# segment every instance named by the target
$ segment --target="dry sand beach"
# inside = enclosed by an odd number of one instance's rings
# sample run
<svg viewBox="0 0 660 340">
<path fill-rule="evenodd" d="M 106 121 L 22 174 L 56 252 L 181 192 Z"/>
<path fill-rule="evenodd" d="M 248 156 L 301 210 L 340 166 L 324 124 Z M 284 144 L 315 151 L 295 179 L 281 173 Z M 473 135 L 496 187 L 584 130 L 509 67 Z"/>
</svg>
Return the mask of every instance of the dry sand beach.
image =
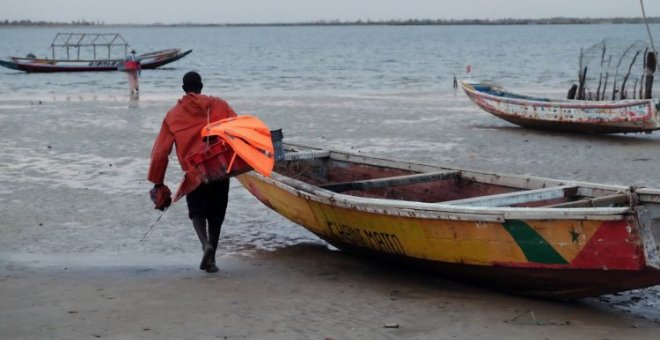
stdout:
<svg viewBox="0 0 660 340">
<path fill-rule="evenodd" d="M 142 237 L 160 214 L 153 210 L 147 192 L 151 186 L 145 179 L 151 144 L 164 113 L 180 95 L 142 96 L 136 107 L 129 108 L 128 97 L 80 95 L 0 99 L 0 326 L 0 339 L 511 339 L 656 339 L 660 333 L 660 287 L 572 302 L 554 302 L 507 295 L 344 254 L 265 208 L 233 180 L 228 215 L 221 236 L 220 272 L 212 275 L 196 269 L 201 252 L 183 203 L 175 204 L 141 241 Z M 519 129 L 473 107 L 462 93 L 442 93 L 403 93 L 386 95 L 278 97 L 224 96 L 238 112 L 256 114 L 273 128 L 283 128 L 285 140 L 320 145 L 419 162 L 593 182 L 660 187 L 658 179 L 660 135 L 577 136 Z M 180 177 L 173 159 L 166 182 L 174 188 Z"/>
</svg>

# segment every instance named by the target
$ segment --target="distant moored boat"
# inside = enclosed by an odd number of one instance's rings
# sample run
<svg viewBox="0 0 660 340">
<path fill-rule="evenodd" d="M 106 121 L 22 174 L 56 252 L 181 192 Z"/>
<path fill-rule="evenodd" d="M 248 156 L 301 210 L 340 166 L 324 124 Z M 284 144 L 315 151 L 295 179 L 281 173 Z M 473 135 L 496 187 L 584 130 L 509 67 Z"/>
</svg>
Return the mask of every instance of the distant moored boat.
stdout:
<svg viewBox="0 0 660 340">
<path fill-rule="evenodd" d="M 500 118 L 517 125 L 529 128 L 597 134 L 637 132 L 649 132 L 660 129 L 659 102 L 655 99 L 630 99 L 610 101 L 593 101 L 581 100 L 553 99 L 523 95 L 507 91 L 497 86 L 481 83 L 461 82 L 462 88 L 470 99 L 478 106 L 484 110 Z"/>
<path fill-rule="evenodd" d="M 10 57 L 6 60 L 0 59 L 0 66 L 12 69 L 28 72 L 70 72 L 93 71 L 115 71 L 123 65 L 124 57 L 128 53 L 129 47 L 128 43 L 117 33 L 58 33 L 51 44 L 52 58 L 39 58 L 31 54 L 24 57 Z M 139 54 L 141 69 L 154 69 L 181 59 L 192 52 L 192 50 L 183 51 L 178 48 L 167 49 Z"/>
</svg>

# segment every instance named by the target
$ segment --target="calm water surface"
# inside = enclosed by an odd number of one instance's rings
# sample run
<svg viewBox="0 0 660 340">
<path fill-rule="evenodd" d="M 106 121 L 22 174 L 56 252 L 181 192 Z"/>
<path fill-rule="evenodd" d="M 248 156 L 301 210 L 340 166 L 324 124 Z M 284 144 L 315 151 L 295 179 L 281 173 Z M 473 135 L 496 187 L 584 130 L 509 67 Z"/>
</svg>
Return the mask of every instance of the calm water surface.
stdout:
<svg viewBox="0 0 660 340">
<path fill-rule="evenodd" d="M 57 32 L 118 32 L 139 52 L 175 47 L 194 50 L 191 55 L 163 69 L 143 73 L 142 88 L 145 93 L 170 93 L 178 90 L 179 77 L 185 70 L 198 69 L 204 76 L 208 89 L 221 92 L 254 94 L 369 93 L 446 91 L 450 88 L 453 75 L 464 77 L 466 64 L 471 64 L 474 78 L 496 81 L 509 87 L 545 90 L 558 89 L 563 93 L 576 79 L 579 50 L 607 39 L 609 49 L 624 46 L 634 41 L 647 39 L 643 25 L 550 25 L 546 26 L 457 26 L 273 27 L 145 28 L 110 27 L 90 30 L 83 28 L 0 28 L 0 57 L 25 55 L 50 56 L 49 44 Z M 90 93 L 104 95 L 116 91 L 120 94 L 126 86 L 124 76 L 120 73 L 55 75 L 24 74 L 3 68 L 0 72 L 0 95 L 11 96 L 18 92 L 35 94 Z M 656 37 L 660 36 L 660 25 L 652 25 Z"/>
</svg>

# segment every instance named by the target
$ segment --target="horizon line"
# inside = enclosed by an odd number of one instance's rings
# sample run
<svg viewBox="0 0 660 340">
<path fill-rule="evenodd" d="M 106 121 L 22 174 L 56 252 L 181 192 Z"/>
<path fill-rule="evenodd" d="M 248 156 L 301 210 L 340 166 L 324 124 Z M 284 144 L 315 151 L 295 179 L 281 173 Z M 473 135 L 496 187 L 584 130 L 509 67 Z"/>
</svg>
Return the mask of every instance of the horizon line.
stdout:
<svg viewBox="0 0 660 340">
<path fill-rule="evenodd" d="M 503 25 L 534 24 L 587 24 L 610 23 L 636 23 L 645 22 L 643 17 L 549 17 L 545 18 L 519 18 L 479 19 L 475 18 L 469 19 L 390 19 L 374 20 L 368 19 L 346 20 L 335 19 L 310 21 L 274 22 L 213 23 L 207 22 L 189 22 L 167 23 L 154 22 L 150 23 L 109 23 L 99 20 L 89 20 L 83 19 L 66 21 L 55 21 L 24 19 L 0 19 L 0 26 L 40 25 L 93 26 L 171 26 L 175 27 L 186 26 L 300 26 L 310 26 L 314 25 L 321 26 L 358 25 L 457 25 L 480 24 Z M 660 23 L 660 17 L 647 17 L 646 20 L 650 23 Z"/>
</svg>

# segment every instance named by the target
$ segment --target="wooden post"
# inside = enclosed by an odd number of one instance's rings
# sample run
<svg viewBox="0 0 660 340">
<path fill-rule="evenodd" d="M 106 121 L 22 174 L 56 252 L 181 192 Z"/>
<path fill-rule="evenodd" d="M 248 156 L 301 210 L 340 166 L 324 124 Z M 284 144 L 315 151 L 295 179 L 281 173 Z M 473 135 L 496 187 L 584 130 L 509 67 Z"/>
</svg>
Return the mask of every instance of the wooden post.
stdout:
<svg viewBox="0 0 660 340">
<path fill-rule="evenodd" d="M 624 77 L 621 87 L 620 99 L 627 99 L 627 92 L 625 89 L 626 84 L 631 73 L 633 65 L 635 64 L 636 60 L 639 55 L 641 51 L 637 51 L 633 58 L 631 63 L 630 64 L 627 72 L 625 76 Z M 634 91 L 633 93 L 633 98 L 634 96 Z"/>
<path fill-rule="evenodd" d="M 647 55 L 645 74 L 646 81 L 645 86 L 644 99 L 652 99 L 652 90 L 654 74 L 656 70 L 657 62 L 656 56 L 654 52 L 648 52 Z"/>
<path fill-rule="evenodd" d="M 638 98 L 643 100 L 644 96 L 644 92 L 643 94 L 644 89 L 645 79 L 645 74 L 647 65 L 647 61 L 648 49 L 647 47 L 644 52 L 643 62 L 640 82 Z"/>
<path fill-rule="evenodd" d="M 577 91 L 577 87 L 579 87 L 575 84 L 573 84 L 569 90 L 567 95 L 567 99 L 575 99 Z"/>
<path fill-rule="evenodd" d="M 579 79 L 579 85 L 578 89 L 577 98 L 579 100 L 584 100 L 585 98 L 585 87 L 584 87 L 586 79 L 587 67 L 585 66 L 584 68 L 580 70 Z"/>
<path fill-rule="evenodd" d="M 606 52 L 606 46 L 607 45 L 603 44 L 600 67 L 599 81 L 598 86 L 596 92 L 596 96 L 595 100 L 601 100 L 600 91 L 601 93 L 601 88 L 603 80 L 603 70 Z"/>
</svg>

